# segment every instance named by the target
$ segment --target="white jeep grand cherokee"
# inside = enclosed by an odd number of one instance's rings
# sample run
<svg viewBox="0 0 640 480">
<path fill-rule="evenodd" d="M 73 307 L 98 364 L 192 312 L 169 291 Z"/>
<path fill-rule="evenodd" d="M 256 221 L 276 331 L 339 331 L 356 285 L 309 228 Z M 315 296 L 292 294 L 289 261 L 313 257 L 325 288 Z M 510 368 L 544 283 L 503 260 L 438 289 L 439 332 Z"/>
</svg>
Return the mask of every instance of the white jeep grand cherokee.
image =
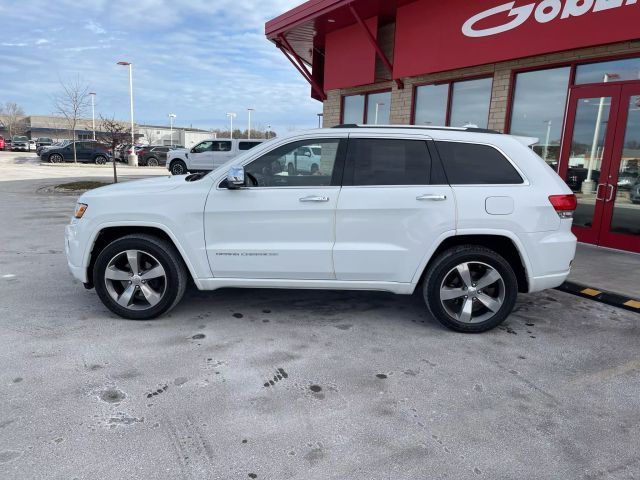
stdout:
<svg viewBox="0 0 640 480">
<path fill-rule="evenodd" d="M 419 285 L 430 313 L 447 327 L 464 332 L 481 332 L 499 325 L 512 311 L 518 292 L 534 292 L 558 286 L 567 278 L 577 243 L 570 229 L 577 200 L 561 179 L 527 146 L 534 141 L 477 129 L 345 126 L 294 134 L 264 143 L 208 174 L 151 179 L 100 188 L 82 195 L 71 224 L 66 229 L 66 248 L 70 270 L 88 288 L 94 287 L 103 303 L 120 316 L 131 319 L 151 319 L 167 312 L 180 301 L 190 277 L 201 291 L 226 287 L 379 290 L 411 295 Z M 304 146 L 317 150 L 318 170 L 291 172 L 286 161 Z"/>
</svg>

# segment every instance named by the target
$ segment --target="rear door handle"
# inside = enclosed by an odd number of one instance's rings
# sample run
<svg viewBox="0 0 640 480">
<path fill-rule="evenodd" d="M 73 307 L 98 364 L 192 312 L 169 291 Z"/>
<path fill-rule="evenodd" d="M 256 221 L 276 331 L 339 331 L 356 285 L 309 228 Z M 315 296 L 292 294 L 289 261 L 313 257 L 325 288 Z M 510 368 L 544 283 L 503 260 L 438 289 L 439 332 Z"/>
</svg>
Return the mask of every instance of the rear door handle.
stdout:
<svg viewBox="0 0 640 480">
<path fill-rule="evenodd" d="M 611 188 L 610 189 L 610 191 L 606 200 L 607 203 L 611 202 L 614 199 L 615 187 L 616 186 L 608 184 L 610 185 L 607 185 L 607 189 Z"/>
<path fill-rule="evenodd" d="M 421 201 L 444 201 L 447 199 L 447 195 L 443 195 L 423 194 L 425 195 L 420 195 L 416 197 L 416 200 Z"/>
<path fill-rule="evenodd" d="M 317 203 L 322 202 L 329 202 L 329 197 L 325 196 L 306 196 L 308 197 L 303 197 L 299 199 L 299 201 L 304 203 L 315 202 Z"/>
</svg>

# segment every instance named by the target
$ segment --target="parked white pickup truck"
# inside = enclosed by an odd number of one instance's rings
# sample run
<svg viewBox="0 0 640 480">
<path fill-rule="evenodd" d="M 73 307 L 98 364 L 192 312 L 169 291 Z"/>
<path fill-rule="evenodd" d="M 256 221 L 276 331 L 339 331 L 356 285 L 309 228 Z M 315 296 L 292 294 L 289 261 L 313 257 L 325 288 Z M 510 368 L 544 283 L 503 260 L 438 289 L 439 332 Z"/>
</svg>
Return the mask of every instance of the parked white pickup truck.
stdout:
<svg viewBox="0 0 640 480">
<path fill-rule="evenodd" d="M 236 139 L 232 140 L 228 139 L 212 139 L 203 141 L 189 149 L 177 149 L 168 151 L 166 166 L 173 175 L 182 175 L 189 172 L 193 173 L 211 171 L 244 152 L 264 142 L 264 139 L 248 140 Z"/>
<path fill-rule="evenodd" d="M 287 171 L 289 175 L 294 175 L 298 173 L 302 173 L 315 174 L 319 171 L 321 159 L 321 155 L 322 147 L 319 145 L 316 146 L 313 145 L 309 146 L 304 146 L 297 149 L 286 156 L 285 159 L 286 164 L 282 167 Z"/>
</svg>

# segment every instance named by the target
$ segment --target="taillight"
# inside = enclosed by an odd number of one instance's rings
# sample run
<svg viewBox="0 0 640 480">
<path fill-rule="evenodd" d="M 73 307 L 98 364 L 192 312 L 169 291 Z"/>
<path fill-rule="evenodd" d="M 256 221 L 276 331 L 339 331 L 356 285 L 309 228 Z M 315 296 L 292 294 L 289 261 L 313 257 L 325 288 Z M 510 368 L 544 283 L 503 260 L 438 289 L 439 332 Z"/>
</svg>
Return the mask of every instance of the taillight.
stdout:
<svg viewBox="0 0 640 480">
<path fill-rule="evenodd" d="M 577 207 L 577 199 L 576 195 L 572 194 L 566 195 L 555 195 L 549 196 L 549 200 L 551 204 L 554 208 L 558 214 L 560 218 L 564 219 L 568 219 L 573 218 L 573 214 Z"/>
</svg>

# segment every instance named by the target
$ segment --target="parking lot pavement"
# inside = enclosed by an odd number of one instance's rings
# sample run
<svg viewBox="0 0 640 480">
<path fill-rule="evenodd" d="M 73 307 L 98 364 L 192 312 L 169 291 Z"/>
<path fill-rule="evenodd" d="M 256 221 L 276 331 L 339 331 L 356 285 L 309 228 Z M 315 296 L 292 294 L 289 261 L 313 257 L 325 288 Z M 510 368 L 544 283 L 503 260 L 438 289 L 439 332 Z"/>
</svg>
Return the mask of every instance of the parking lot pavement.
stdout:
<svg viewBox="0 0 640 480">
<path fill-rule="evenodd" d="M 390 479 L 624 479 L 640 477 L 640 359 L 638 348 L 640 325 L 638 315 L 554 291 L 520 297 L 516 311 L 502 327 L 482 335 L 462 335 L 445 330 L 426 314 L 420 298 L 374 293 L 251 290 L 191 291 L 169 317 L 136 323 L 114 317 L 99 302 L 96 295 L 71 280 L 63 252 L 63 229 L 76 202 L 73 196 L 35 193 L 51 179 L 0 182 L 1 225 L 0 241 L 0 479 L 66 478 L 91 479 Z"/>
</svg>

